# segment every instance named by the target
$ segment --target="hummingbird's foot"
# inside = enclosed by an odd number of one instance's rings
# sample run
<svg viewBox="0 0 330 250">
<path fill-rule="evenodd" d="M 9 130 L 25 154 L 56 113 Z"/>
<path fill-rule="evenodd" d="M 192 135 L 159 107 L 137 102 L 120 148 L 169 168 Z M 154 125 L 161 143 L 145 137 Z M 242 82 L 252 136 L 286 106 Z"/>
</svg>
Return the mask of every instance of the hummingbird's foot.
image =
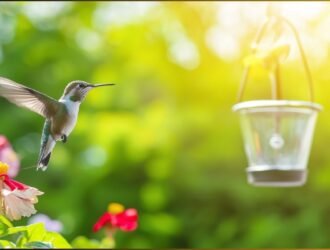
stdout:
<svg viewBox="0 0 330 250">
<path fill-rule="evenodd" d="M 65 143 L 67 142 L 67 137 L 64 133 L 61 137 L 62 142 Z"/>
</svg>

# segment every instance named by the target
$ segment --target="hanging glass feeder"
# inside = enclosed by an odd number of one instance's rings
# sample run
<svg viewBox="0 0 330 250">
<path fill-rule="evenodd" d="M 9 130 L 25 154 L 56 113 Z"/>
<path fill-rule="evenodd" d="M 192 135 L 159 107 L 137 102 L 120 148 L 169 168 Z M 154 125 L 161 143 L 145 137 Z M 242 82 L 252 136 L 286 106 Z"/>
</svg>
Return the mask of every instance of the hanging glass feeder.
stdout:
<svg viewBox="0 0 330 250">
<path fill-rule="evenodd" d="M 250 69 L 249 65 L 245 67 L 240 87 L 237 104 L 233 106 L 233 110 L 239 113 L 241 122 L 241 126 L 246 153 L 249 165 L 247 169 L 248 182 L 253 185 L 260 186 L 299 186 L 305 183 L 307 176 L 307 166 L 314 130 L 316 120 L 318 113 L 322 108 L 320 105 L 313 102 L 313 92 L 312 79 L 305 55 L 297 32 L 292 24 L 286 18 L 275 15 L 267 19 L 258 33 L 252 49 L 252 54 L 256 54 L 258 47 L 267 27 L 271 22 L 280 23 L 288 26 L 293 33 L 297 44 L 308 80 L 310 96 L 310 101 L 288 100 L 281 99 L 281 86 L 279 78 L 279 73 L 280 67 L 277 59 L 271 73 L 273 100 L 257 100 L 241 102 Z"/>
</svg>

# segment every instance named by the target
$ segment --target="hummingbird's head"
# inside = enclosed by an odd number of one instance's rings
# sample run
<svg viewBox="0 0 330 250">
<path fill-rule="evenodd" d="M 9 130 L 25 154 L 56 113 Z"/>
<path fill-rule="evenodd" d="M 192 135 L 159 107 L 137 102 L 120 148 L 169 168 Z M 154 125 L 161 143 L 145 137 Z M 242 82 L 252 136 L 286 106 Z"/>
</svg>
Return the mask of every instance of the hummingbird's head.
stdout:
<svg viewBox="0 0 330 250">
<path fill-rule="evenodd" d="M 84 81 L 78 80 L 77 80 L 70 82 L 66 87 L 62 97 L 66 98 L 74 102 L 82 102 L 85 97 L 89 91 L 95 88 L 105 86 L 109 86 L 114 85 L 113 83 L 99 84 L 91 84 Z"/>
</svg>

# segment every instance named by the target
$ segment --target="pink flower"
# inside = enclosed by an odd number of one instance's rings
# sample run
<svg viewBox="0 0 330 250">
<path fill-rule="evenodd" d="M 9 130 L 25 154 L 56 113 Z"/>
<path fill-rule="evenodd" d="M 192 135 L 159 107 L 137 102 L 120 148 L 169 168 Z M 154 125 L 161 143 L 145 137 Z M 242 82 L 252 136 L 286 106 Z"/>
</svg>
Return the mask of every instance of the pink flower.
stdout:
<svg viewBox="0 0 330 250">
<path fill-rule="evenodd" d="M 44 194 L 37 189 L 11 179 L 7 174 L 9 167 L 7 164 L 0 162 L 0 191 L 1 203 L 0 214 L 5 215 L 8 219 L 13 220 L 18 220 L 22 217 L 28 217 L 37 212 L 34 207 L 38 200 L 37 196 Z"/>
<path fill-rule="evenodd" d="M 110 203 L 108 207 L 108 211 L 102 215 L 94 225 L 93 227 L 93 231 L 96 232 L 98 231 L 105 226 L 106 226 L 113 231 L 116 229 L 119 229 L 123 231 L 135 231 L 138 225 L 137 221 L 138 219 L 138 214 L 136 209 L 132 208 L 127 209 L 125 210 L 123 206 L 117 203 Z"/>
<path fill-rule="evenodd" d="M 19 171 L 20 167 L 20 161 L 18 156 L 13 149 L 10 144 L 6 137 L 2 135 L 0 135 L 0 161 L 5 163 L 9 165 L 10 167 L 10 169 L 8 171 L 8 175 L 12 178 L 16 177 Z"/>
</svg>

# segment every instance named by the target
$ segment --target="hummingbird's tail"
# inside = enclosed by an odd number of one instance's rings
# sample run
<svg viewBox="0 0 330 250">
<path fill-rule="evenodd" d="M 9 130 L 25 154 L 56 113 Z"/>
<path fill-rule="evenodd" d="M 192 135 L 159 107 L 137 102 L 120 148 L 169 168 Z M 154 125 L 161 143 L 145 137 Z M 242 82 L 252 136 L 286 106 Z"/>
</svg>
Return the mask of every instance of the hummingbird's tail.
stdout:
<svg viewBox="0 0 330 250">
<path fill-rule="evenodd" d="M 41 146 L 38 163 L 37 170 L 41 169 L 41 170 L 45 171 L 49 162 L 51 154 L 52 151 L 55 146 L 56 142 L 50 133 L 50 122 L 46 121 L 45 125 L 44 126 L 43 133 L 41 141 Z"/>
<path fill-rule="evenodd" d="M 50 159 L 51 153 L 56 143 L 56 141 L 51 137 L 53 136 L 49 136 L 49 138 L 46 143 L 44 147 L 41 148 L 40 154 L 38 162 L 37 170 L 41 169 L 41 170 L 45 171 L 47 169 L 47 165 L 48 165 Z"/>
</svg>

